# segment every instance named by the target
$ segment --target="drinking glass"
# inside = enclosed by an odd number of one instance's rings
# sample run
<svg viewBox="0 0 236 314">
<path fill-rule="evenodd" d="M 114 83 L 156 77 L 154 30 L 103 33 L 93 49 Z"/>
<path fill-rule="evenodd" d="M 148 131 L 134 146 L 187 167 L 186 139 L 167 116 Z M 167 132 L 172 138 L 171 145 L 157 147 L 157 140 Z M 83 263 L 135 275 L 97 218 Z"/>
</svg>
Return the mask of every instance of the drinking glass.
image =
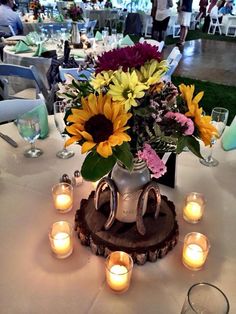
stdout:
<svg viewBox="0 0 236 314">
<path fill-rule="evenodd" d="M 219 161 L 212 157 L 214 144 L 216 143 L 217 139 L 219 139 L 221 137 L 226 126 L 229 113 L 228 109 L 221 107 L 216 107 L 212 109 L 211 117 L 212 121 L 211 122 L 217 130 L 218 132 L 218 136 L 213 136 L 211 140 L 211 146 L 209 154 L 206 158 L 202 159 L 200 159 L 200 163 L 206 166 L 210 167 L 214 167 L 218 165 L 219 163 Z"/>
<path fill-rule="evenodd" d="M 17 118 L 17 122 L 16 120 L 18 130 L 23 139 L 30 143 L 31 147 L 24 152 L 24 156 L 28 158 L 36 158 L 43 154 L 43 151 L 40 149 L 35 147 L 35 143 L 36 139 L 38 139 L 40 135 L 40 128 L 39 115 L 30 113 L 26 113 Z"/>
<path fill-rule="evenodd" d="M 65 114 L 68 109 L 70 109 L 70 106 L 66 103 L 62 101 L 58 101 L 54 103 L 54 118 L 55 124 L 59 132 L 64 140 L 65 142 L 66 135 L 64 132 L 65 128 L 65 124 L 64 120 Z M 66 149 L 65 144 L 63 145 L 63 149 L 59 151 L 56 155 L 58 157 L 63 159 L 67 159 L 72 157 L 74 156 L 74 152 L 70 150 Z"/>
<path fill-rule="evenodd" d="M 207 283 L 197 283 L 190 287 L 187 294 L 181 313 L 182 314 L 191 314 L 196 313 L 200 314 L 204 313 L 205 314 L 212 314 L 210 313 L 219 314 L 228 314 L 230 306 L 229 307 L 229 302 L 225 294 L 217 287 L 211 284 Z"/>
</svg>

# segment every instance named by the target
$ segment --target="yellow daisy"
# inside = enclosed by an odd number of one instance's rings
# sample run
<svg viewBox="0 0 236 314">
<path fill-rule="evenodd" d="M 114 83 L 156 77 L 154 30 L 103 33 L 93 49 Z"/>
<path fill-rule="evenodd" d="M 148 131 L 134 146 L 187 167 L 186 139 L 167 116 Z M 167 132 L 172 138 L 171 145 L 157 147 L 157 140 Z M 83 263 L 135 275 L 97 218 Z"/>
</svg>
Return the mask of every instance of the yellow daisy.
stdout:
<svg viewBox="0 0 236 314">
<path fill-rule="evenodd" d="M 149 86 L 158 83 L 163 75 L 167 72 L 168 68 L 168 65 L 166 61 L 165 60 L 160 62 L 160 63 L 156 60 L 151 60 L 147 62 L 142 66 L 141 66 L 140 70 L 136 70 L 138 76 L 141 82 L 148 85 Z"/>
<path fill-rule="evenodd" d="M 122 102 L 125 106 L 126 111 L 128 111 L 131 107 L 132 106 L 138 106 L 136 99 L 142 98 L 145 94 L 145 90 L 147 89 L 147 86 L 139 81 L 137 75 L 135 71 L 133 71 L 130 73 L 119 70 L 114 73 L 114 76 L 109 87 L 108 94 L 111 95 L 113 100 L 116 101 Z"/>
<path fill-rule="evenodd" d="M 67 121 L 72 123 L 71 125 L 66 127 L 67 132 L 71 135 L 71 138 L 67 140 L 66 145 L 67 146 L 75 142 L 82 142 L 82 154 L 87 152 L 95 147 L 98 154 L 105 158 L 106 158 L 112 155 L 112 148 L 123 143 L 131 140 L 130 136 L 124 132 L 130 127 L 125 125 L 132 115 L 133 114 L 125 112 L 123 104 L 118 102 L 113 102 L 110 96 L 101 94 L 98 96 L 91 94 L 87 97 L 82 99 L 82 109 L 72 109 L 72 115 L 68 115 Z"/>
<path fill-rule="evenodd" d="M 102 87 L 107 86 L 108 86 L 110 82 L 113 77 L 113 71 L 109 70 L 110 71 L 103 71 L 99 73 L 96 76 L 95 74 L 91 80 L 91 84 L 94 89 L 99 92 L 100 92 Z"/>
</svg>

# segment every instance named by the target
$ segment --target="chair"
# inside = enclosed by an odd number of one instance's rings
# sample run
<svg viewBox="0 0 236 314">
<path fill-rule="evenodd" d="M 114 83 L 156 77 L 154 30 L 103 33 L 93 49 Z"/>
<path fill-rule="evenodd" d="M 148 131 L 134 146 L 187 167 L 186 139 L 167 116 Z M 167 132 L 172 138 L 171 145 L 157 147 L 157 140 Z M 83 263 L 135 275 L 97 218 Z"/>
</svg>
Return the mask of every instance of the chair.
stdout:
<svg viewBox="0 0 236 314">
<path fill-rule="evenodd" d="M 87 32 L 87 36 L 90 37 L 94 37 L 94 30 L 96 26 L 97 22 L 97 20 L 90 20 L 92 21 L 88 21 L 85 25 Z"/>
<path fill-rule="evenodd" d="M 60 65 L 59 69 L 59 73 L 61 81 L 66 81 L 66 79 L 65 74 L 69 74 L 75 78 L 76 80 L 83 81 L 89 80 L 91 76 L 94 71 L 94 69 L 79 70 L 78 68 L 62 68 Z"/>
<path fill-rule="evenodd" d="M 105 25 L 111 29 L 113 28 L 117 28 L 117 27 L 119 20 L 119 14 L 117 10 L 110 10 L 109 18 L 108 16 L 105 20 Z"/>
<path fill-rule="evenodd" d="M 177 38 L 180 37 L 180 25 L 178 23 L 178 16 L 176 15 L 172 17 L 172 34 L 173 38 Z"/>
<path fill-rule="evenodd" d="M 145 42 L 153 46 L 157 47 L 158 52 L 161 52 L 164 46 L 164 41 L 159 42 L 155 40 L 151 39 L 144 39 L 142 36 L 139 41 L 141 43 Z"/>
<path fill-rule="evenodd" d="M 166 60 L 167 60 L 168 64 L 169 64 L 169 68 L 165 75 L 164 75 L 162 79 L 166 81 L 171 81 L 171 77 L 178 65 L 180 60 L 181 60 L 182 56 L 178 47 L 174 47 L 169 55 Z"/>
<path fill-rule="evenodd" d="M 48 92 L 46 87 L 43 82 L 39 76 L 35 67 L 34 66 L 26 67 L 21 66 L 17 65 L 5 64 L 0 64 L 0 78 L 1 81 L 3 86 L 2 89 L 0 86 L 0 94 L 3 98 L 4 99 L 13 99 L 17 98 L 26 99 L 31 99 L 35 98 L 44 97 L 46 100 L 48 96 Z M 31 88 L 27 88 L 20 91 L 12 95 L 9 94 L 9 85 L 10 85 L 9 81 L 6 77 L 18 77 L 26 79 L 33 81 L 35 87 Z M 2 75 L 3 77 L 2 79 L 1 77 Z"/>
<path fill-rule="evenodd" d="M 202 11 L 200 14 L 194 15 L 194 19 L 192 20 L 190 24 L 190 29 L 192 30 L 196 30 L 194 29 L 200 28 L 201 18 L 202 20 L 203 15 Z"/>
<path fill-rule="evenodd" d="M 151 37 L 153 24 L 153 20 L 151 16 L 147 16 L 145 23 L 144 30 L 144 36 L 147 37 Z"/>
<path fill-rule="evenodd" d="M 40 99 L 30 99 L 25 100 L 19 99 L 16 99 L 12 100 L 4 100 L 0 101 L 0 123 L 11 121 L 16 119 L 18 115 L 20 115 L 34 108 L 43 103 L 44 102 Z"/>
<path fill-rule="evenodd" d="M 211 15 L 210 13 L 210 24 L 208 30 L 208 34 L 214 35 L 216 31 L 217 27 L 219 31 L 220 36 L 221 34 L 222 36 L 222 26 L 223 26 L 219 21 L 219 16 L 217 15 Z M 212 28 L 212 33 L 211 31 Z"/>
<path fill-rule="evenodd" d="M 228 22 L 226 26 L 225 35 L 231 37 L 236 37 L 236 18 L 234 17 L 229 16 L 228 18 Z"/>
<path fill-rule="evenodd" d="M 15 33 L 12 27 L 8 25 L 0 25 L 0 32 L 1 36 L 0 37 L 10 37 L 15 35 Z"/>
</svg>

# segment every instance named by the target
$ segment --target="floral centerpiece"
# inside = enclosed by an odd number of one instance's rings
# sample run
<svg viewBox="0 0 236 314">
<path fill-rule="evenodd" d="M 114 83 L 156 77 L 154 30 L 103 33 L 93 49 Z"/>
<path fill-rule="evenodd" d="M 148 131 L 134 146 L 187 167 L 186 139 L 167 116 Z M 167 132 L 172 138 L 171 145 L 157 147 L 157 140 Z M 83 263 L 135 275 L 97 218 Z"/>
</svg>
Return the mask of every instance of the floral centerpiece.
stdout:
<svg viewBox="0 0 236 314">
<path fill-rule="evenodd" d="M 203 91 L 194 96 L 194 86 L 179 85 L 179 90 L 170 82 L 166 82 L 161 79 L 168 69 L 168 61 L 161 61 L 160 54 L 155 48 L 146 43 L 139 43 L 131 47 L 120 48 L 104 53 L 98 57 L 95 73 L 90 81 L 77 81 L 68 75 L 66 83 L 60 84 L 58 96 L 64 99 L 73 106 L 64 119 L 67 125 L 66 132 L 70 137 L 65 144 L 78 143 L 81 147 L 81 151 L 87 155 L 83 163 L 81 171 L 83 176 L 86 180 L 95 181 L 101 178 L 111 170 L 118 160 L 128 169 L 132 170 L 134 159 L 138 158 L 144 160 L 154 176 L 158 178 L 167 170 L 157 153 L 171 152 L 181 153 L 186 147 L 197 156 L 201 158 L 199 140 L 203 141 L 207 145 L 211 145 L 211 136 L 218 133 L 211 123 L 211 117 L 202 114 L 202 108 L 198 105 L 203 96 Z"/>
<path fill-rule="evenodd" d="M 80 7 L 75 4 L 77 3 L 73 3 L 69 8 L 64 8 L 64 14 L 66 18 L 71 19 L 76 22 L 76 21 L 80 21 L 82 20 L 83 22 L 83 9 Z"/>
<path fill-rule="evenodd" d="M 44 9 L 43 5 L 42 7 L 39 0 L 33 0 L 31 1 L 30 1 L 29 5 L 29 9 L 33 11 L 34 17 L 34 19 L 38 19 L 39 15 L 39 13 L 43 12 L 41 13 L 43 13 Z"/>
</svg>

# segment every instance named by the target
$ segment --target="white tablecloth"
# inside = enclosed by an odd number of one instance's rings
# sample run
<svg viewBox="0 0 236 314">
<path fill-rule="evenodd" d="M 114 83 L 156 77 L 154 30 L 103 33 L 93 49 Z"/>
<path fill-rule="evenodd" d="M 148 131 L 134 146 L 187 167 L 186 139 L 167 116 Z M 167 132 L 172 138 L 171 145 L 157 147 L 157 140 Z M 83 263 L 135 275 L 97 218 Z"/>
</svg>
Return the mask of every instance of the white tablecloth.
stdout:
<svg viewBox="0 0 236 314">
<path fill-rule="evenodd" d="M 26 159 L 22 154 L 28 144 L 18 135 L 16 128 L 13 124 L 1 125 L 0 130 L 12 136 L 20 145 L 16 150 L 0 138 L 0 213 L 1 265 L 0 270 L 1 286 L 0 301 L 2 314 L 59 314 L 63 313 L 78 314 L 125 314 L 179 314 L 188 289 L 195 282 L 206 281 L 219 286 L 229 298 L 232 314 L 236 312 L 236 282 L 235 271 L 236 251 L 235 232 L 236 210 L 235 184 L 236 162 L 236 151 L 225 152 L 217 145 L 214 154 L 220 161 L 219 167 L 208 168 L 200 164 L 197 158 L 189 153 L 182 153 L 177 160 L 177 185 L 174 190 L 161 185 L 161 192 L 175 203 L 180 231 L 179 243 L 166 257 L 154 263 L 147 262 L 144 266 L 134 266 L 131 287 L 124 295 L 116 295 L 106 286 L 105 279 L 104 258 L 93 255 L 88 247 L 83 247 L 75 236 L 74 254 L 64 260 L 58 260 L 52 256 L 49 245 L 48 232 L 52 223 L 59 220 L 66 220 L 73 223 L 75 213 L 81 199 L 88 196 L 92 185 L 87 182 L 78 187 L 75 194 L 76 198 L 73 211 L 64 215 L 56 212 L 52 205 L 51 189 L 63 173 L 72 174 L 74 170 L 80 169 L 81 163 L 78 146 L 73 146 L 77 153 L 72 159 L 62 160 L 56 158 L 56 152 L 62 147 L 62 141 L 51 118 L 49 138 L 36 143 L 44 150 L 44 155 L 36 159 Z M 210 252 L 204 268 L 196 273 L 183 267 L 181 260 L 181 253 L 185 234 L 192 231 L 198 231 L 207 235 L 211 244 Z M 207 200 L 206 212 L 202 221 L 194 226 L 183 221 L 181 210 L 185 194 L 191 191 L 203 192 Z"/>
</svg>

